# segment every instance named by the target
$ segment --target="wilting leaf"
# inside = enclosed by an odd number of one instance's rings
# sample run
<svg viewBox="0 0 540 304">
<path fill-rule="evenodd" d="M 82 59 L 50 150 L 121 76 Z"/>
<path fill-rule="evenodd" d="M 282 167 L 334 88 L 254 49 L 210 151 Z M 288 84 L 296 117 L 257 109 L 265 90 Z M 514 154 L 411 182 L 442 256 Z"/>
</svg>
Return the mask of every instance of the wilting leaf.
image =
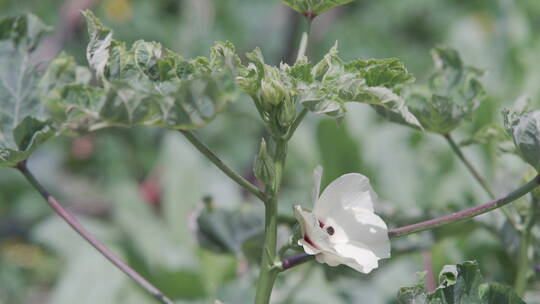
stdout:
<svg viewBox="0 0 540 304">
<path fill-rule="evenodd" d="M 540 170 L 540 110 L 535 110 L 533 111 L 520 113 L 509 110 L 504 110 L 503 112 L 505 127 L 510 136 L 512 137 L 515 145 L 521 157 L 538 171 Z"/>
<path fill-rule="evenodd" d="M 36 70 L 36 66 L 31 63 L 30 56 L 40 40 L 49 29 L 36 16 L 28 14 L 0 20 L 0 167 L 12 166 L 25 159 L 39 146 L 54 134 L 54 130 L 46 118 L 38 97 L 38 85 L 39 75 Z"/>
<path fill-rule="evenodd" d="M 482 85 L 478 79 L 483 74 L 480 70 L 464 65 L 457 51 L 453 49 L 439 47 L 432 50 L 432 55 L 436 70 L 430 79 L 430 94 L 425 94 L 413 93 L 406 97 L 407 98 L 410 110 L 418 119 L 423 127 L 428 131 L 441 134 L 446 134 L 458 127 L 466 120 L 471 118 L 473 113 L 478 107 L 484 95 L 484 91 Z"/>
<path fill-rule="evenodd" d="M 326 11 L 335 7 L 343 5 L 353 1 L 354 0 L 279 0 L 283 3 L 295 10 L 307 16 L 308 17 L 312 18 L 325 12 Z"/>
<path fill-rule="evenodd" d="M 398 302 L 404 304 L 459 304 L 463 303 L 480 304 L 525 304 L 510 287 L 495 283 L 485 283 L 480 271 L 477 263 L 473 261 L 468 261 L 455 265 L 446 265 L 441 272 L 439 279 L 440 283 L 439 287 L 432 293 L 428 293 L 422 288 L 423 282 L 413 287 L 408 287 L 402 288 L 398 294 Z"/>
<path fill-rule="evenodd" d="M 235 73 L 239 60 L 231 43 L 216 43 L 212 50 L 209 58 L 200 57 L 188 60 L 155 42 L 136 41 L 129 50 L 124 43 L 113 39 L 113 32 L 107 28 L 89 11 L 83 12 L 87 22 L 90 39 L 87 50 L 87 59 L 98 80 L 103 84 L 103 89 L 90 87 L 87 81 L 79 81 L 75 76 L 81 69 L 65 58 L 59 58 L 56 64 L 65 66 L 71 79 L 57 86 L 55 93 L 49 96 L 47 103 L 56 117 L 64 116 L 64 127 L 91 130 L 112 126 L 146 125 L 174 129 L 193 129 L 206 125 L 236 97 Z M 58 68 L 53 65 L 49 74 L 54 74 L 54 69 Z"/>
</svg>

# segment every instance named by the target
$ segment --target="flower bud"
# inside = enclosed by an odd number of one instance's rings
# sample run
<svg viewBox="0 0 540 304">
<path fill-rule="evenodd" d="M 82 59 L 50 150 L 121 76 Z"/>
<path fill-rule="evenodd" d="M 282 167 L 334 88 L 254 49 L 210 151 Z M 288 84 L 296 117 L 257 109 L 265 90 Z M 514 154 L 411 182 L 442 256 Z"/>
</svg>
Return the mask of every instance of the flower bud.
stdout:
<svg viewBox="0 0 540 304">
<path fill-rule="evenodd" d="M 296 110 L 294 101 L 292 97 L 288 94 L 284 100 L 281 104 L 280 110 L 279 111 L 278 118 L 279 124 L 283 127 L 289 127 L 293 122 L 296 116 Z"/>
<path fill-rule="evenodd" d="M 272 105 L 277 105 L 281 103 L 284 97 L 285 92 L 281 86 L 277 81 L 270 79 L 262 79 L 260 89 L 260 97 L 263 107 L 267 108 Z"/>
<path fill-rule="evenodd" d="M 262 183 L 266 185 L 271 185 L 275 178 L 275 169 L 274 164 L 271 157 L 268 155 L 266 145 L 264 137 L 261 142 L 259 153 L 256 159 L 255 158 L 254 169 L 255 177 Z"/>
</svg>

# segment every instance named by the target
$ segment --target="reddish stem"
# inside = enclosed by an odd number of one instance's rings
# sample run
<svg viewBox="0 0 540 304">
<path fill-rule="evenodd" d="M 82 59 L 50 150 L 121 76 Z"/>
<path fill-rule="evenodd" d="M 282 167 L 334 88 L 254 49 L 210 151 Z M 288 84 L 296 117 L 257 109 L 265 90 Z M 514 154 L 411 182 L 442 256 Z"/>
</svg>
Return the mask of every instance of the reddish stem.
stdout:
<svg viewBox="0 0 540 304">
<path fill-rule="evenodd" d="M 44 188 L 27 168 L 26 161 L 22 161 L 15 166 L 38 191 L 47 202 L 52 209 L 68 224 L 91 245 L 118 268 L 135 281 L 144 289 L 161 302 L 167 304 L 172 304 L 174 303 L 159 290 L 129 266 L 103 244 L 99 241 L 79 223 L 79 221 L 73 216 L 51 195 Z"/>
</svg>

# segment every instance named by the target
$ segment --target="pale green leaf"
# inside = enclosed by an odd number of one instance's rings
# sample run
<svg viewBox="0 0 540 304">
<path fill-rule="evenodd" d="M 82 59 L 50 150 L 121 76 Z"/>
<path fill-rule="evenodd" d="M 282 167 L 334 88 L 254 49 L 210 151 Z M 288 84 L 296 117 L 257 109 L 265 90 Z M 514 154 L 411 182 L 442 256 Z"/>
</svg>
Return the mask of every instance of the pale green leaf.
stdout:
<svg viewBox="0 0 540 304">
<path fill-rule="evenodd" d="M 323 13 L 328 10 L 333 8 L 339 6 L 352 2 L 354 0 L 279 0 L 283 3 L 300 13 L 305 15 L 306 17 L 313 18 Z"/>
<path fill-rule="evenodd" d="M 31 52 L 35 49 L 40 40 L 49 30 L 36 16 L 28 14 L 0 20 L 0 167 L 12 166 L 25 159 L 39 146 L 49 138 L 54 135 L 54 131 L 47 120 L 38 96 L 38 87 L 39 75 L 30 59 Z"/>
<path fill-rule="evenodd" d="M 87 82 L 81 81 L 74 77 L 81 68 L 76 66 L 73 61 L 62 58 L 57 59 L 57 65 L 63 65 L 70 77 L 56 86 L 54 93 L 47 95 L 47 104 L 58 120 L 63 122 L 63 126 L 75 131 L 96 129 L 112 126 L 124 126 L 143 125 L 185 130 L 198 128 L 207 124 L 236 97 L 235 75 L 240 62 L 232 44 L 228 42 L 219 42 L 211 49 L 209 58 L 200 57 L 187 61 L 183 57 L 155 42 L 136 41 L 129 50 L 122 42 L 114 40 L 112 31 L 107 28 L 89 11 L 85 11 L 84 15 L 87 21 L 90 40 L 87 51 L 89 65 L 103 85 L 103 88 L 90 87 Z M 54 74 L 57 68 L 53 65 L 47 73 Z"/>
</svg>

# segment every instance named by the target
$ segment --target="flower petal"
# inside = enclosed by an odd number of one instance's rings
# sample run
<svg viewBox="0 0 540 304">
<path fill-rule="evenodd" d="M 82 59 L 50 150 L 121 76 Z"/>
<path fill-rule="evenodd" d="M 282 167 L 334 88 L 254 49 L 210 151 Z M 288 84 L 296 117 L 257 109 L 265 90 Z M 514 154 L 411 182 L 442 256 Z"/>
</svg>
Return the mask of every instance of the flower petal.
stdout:
<svg viewBox="0 0 540 304">
<path fill-rule="evenodd" d="M 352 244 L 370 249 L 378 258 L 386 258 L 390 257 L 390 241 L 388 235 L 388 229 L 384 221 L 377 215 L 369 210 L 361 209 L 348 209 L 337 209 L 332 211 L 327 218 L 320 219 L 325 223 L 325 229 L 330 226 L 334 231 L 333 235 L 329 236 L 331 242 L 336 246 L 339 244 Z"/>
<path fill-rule="evenodd" d="M 381 257 L 376 256 L 373 251 L 369 248 L 349 243 L 343 244 L 337 244 L 335 247 L 336 252 L 342 257 L 342 263 L 360 272 L 365 273 L 369 273 L 374 269 L 378 267 L 378 261 Z"/>
<path fill-rule="evenodd" d="M 358 209 L 365 209 L 373 212 L 373 201 L 376 200 L 376 195 L 371 186 L 367 177 L 361 174 L 355 173 L 349 173 L 351 174 L 346 174 L 333 181 L 323 192 L 319 199 L 315 203 L 313 213 L 320 218 L 326 217 L 331 211 L 337 208 Z"/>
<path fill-rule="evenodd" d="M 297 241 L 299 245 L 303 246 L 304 250 L 307 254 L 316 254 L 322 251 L 326 250 L 330 250 L 330 245 L 329 236 L 320 228 L 318 220 L 313 213 L 303 210 L 300 206 L 296 205 L 294 209 L 295 216 L 299 222 L 301 227 L 304 238 Z"/>
</svg>

